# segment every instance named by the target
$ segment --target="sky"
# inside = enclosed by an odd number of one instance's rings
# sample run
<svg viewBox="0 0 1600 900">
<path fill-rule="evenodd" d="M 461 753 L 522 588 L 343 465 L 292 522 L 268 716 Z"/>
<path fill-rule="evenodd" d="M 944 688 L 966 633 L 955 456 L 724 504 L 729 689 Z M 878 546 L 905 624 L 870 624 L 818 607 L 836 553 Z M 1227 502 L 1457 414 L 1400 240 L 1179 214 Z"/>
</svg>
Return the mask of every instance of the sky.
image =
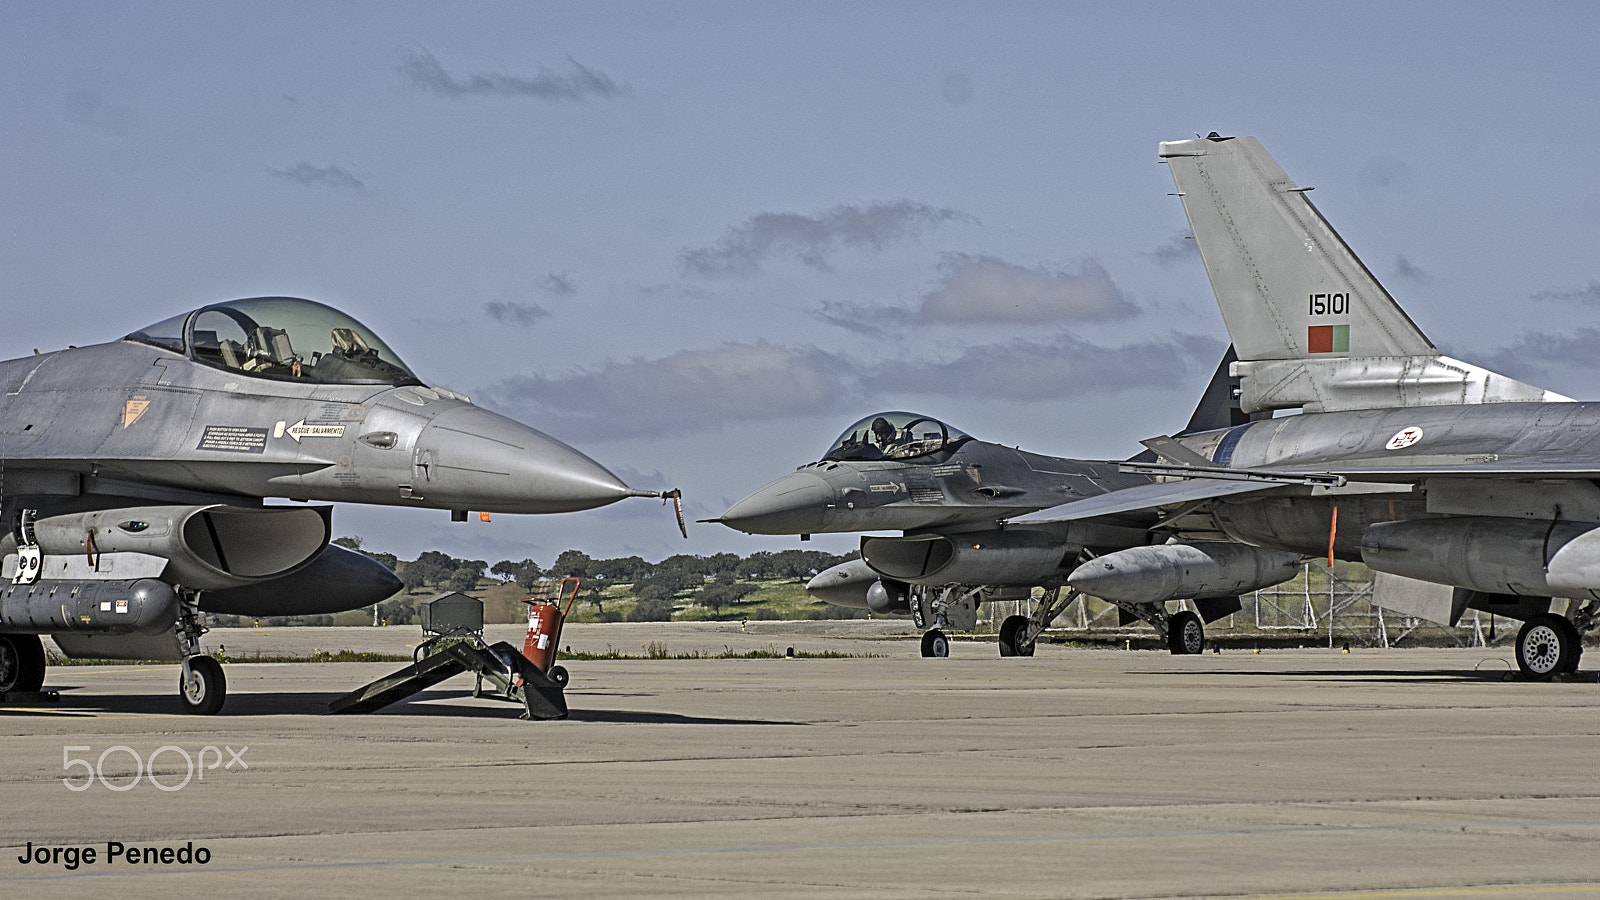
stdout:
<svg viewBox="0 0 1600 900">
<path fill-rule="evenodd" d="M 18 1 L 0 8 L 0 358 L 111 339 L 204 304 L 264 294 L 308 297 L 341 308 L 374 329 L 421 377 L 572 444 L 640 489 L 682 488 L 689 519 L 713 517 L 760 484 L 819 457 L 846 426 L 875 411 L 905 409 L 937 417 L 975 437 L 1060 456 L 1121 459 L 1185 422 L 1228 340 L 1157 143 L 1212 132 L 1257 136 L 1443 352 L 1579 399 L 1600 399 L 1600 196 L 1589 151 L 1600 145 L 1600 7 L 1590 3 L 509 3 L 98 3 Z M 629 500 L 597 511 L 452 524 L 446 512 L 340 505 L 334 529 L 407 559 L 428 548 L 467 558 L 551 560 L 566 548 L 607 556 L 854 548 L 855 536 L 753 537 L 694 523 L 686 542 L 659 501 Z"/>
</svg>

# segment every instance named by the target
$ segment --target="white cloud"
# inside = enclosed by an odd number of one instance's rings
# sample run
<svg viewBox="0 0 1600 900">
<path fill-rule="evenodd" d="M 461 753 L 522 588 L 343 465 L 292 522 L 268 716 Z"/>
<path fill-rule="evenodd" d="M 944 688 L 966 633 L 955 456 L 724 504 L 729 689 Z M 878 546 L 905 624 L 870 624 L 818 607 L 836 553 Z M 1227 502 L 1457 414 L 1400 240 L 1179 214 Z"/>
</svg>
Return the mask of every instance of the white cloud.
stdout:
<svg viewBox="0 0 1600 900">
<path fill-rule="evenodd" d="M 536 75 L 520 76 L 493 73 L 456 76 L 449 73 L 433 55 L 424 49 L 404 54 L 399 69 L 402 75 L 413 87 L 446 97 L 482 96 L 499 97 L 527 97 L 554 102 L 582 102 L 592 98 L 608 99 L 629 94 L 628 87 L 618 84 L 606 74 L 568 59 L 569 73 L 563 74 L 542 68 Z"/>
<path fill-rule="evenodd" d="M 1540 301 L 1547 301 L 1581 303 L 1588 305 L 1600 305 L 1600 281 L 1591 280 L 1587 286 L 1577 288 L 1561 290 L 1551 289 L 1539 291 L 1533 295 L 1533 299 Z"/>
<path fill-rule="evenodd" d="M 1200 256 L 1197 243 L 1191 235 L 1184 233 L 1175 236 L 1155 249 L 1142 254 L 1164 266 L 1182 263 L 1192 259 L 1198 260 Z"/>
<path fill-rule="evenodd" d="M 523 376 L 510 378 L 488 388 L 484 397 L 499 408 L 566 440 L 612 440 L 647 435 L 709 430 L 739 422 L 832 412 L 842 409 L 853 394 L 854 364 L 816 349 L 796 349 L 760 342 L 730 343 L 714 349 L 681 351 L 660 359 L 611 362 L 567 377 Z"/>
<path fill-rule="evenodd" d="M 1094 322 L 1128 318 L 1138 313 L 1138 307 L 1126 297 L 1103 267 L 1093 260 L 1084 261 L 1077 272 L 1040 267 L 1032 268 L 1013 264 L 991 256 L 947 253 L 941 260 L 939 285 L 924 295 L 919 306 L 871 306 L 824 302 L 813 315 L 827 323 L 874 338 L 884 336 L 888 327 L 912 327 L 993 323 L 1019 325 L 1034 325 L 1064 322 Z"/>
<path fill-rule="evenodd" d="M 1394 270 L 1397 277 L 1408 280 L 1422 282 L 1430 280 L 1428 273 L 1419 267 L 1410 262 L 1408 258 L 1402 254 L 1397 254 Z"/>
<path fill-rule="evenodd" d="M 956 210 L 905 200 L 864 206 L 839 205 L 815 217 L 793 213 L 761 213 L 730 229 L 715 245 L 683 251 L 679 260 L 687 273 L 701 276 L 754 275 L 770 257 L 793 257 L 810 266 L 826 270 L 828 257 L 843 248 L 882 250 L 889 245 L 913 238 L 948 221 L 975 221 Z"/>
<path fill-rule="evenodd" d="M 1066 321 L 1082 322 L 1118 319 L 1134 315 L 1138 310 L 1112 281 L 1105 269 L 1093 260 L 1084 262 L 1077 273 L 1061 270 L 1022 267 L 990 256 L 950 254 L 941 262 L 941 284 L 924 296 L 917 318 L 927 323 L 960 323 L 993 322 L 1032 324 Z"/>
<path fill-rule="evenodd" d="M 1100 346 L 1063 333 L 1044 341 L 1021 339 L 1008 342 L 968 347 L 960 356 L 946 362 L 898 363 L 881 368 L 870 380 L 879 389 L 933 394 L 950 393 L 1023 402 L 1059 399 L 1086 390 L 1107 394 L 1150 387 L 1201 387 L 1227 347 L 1223 343 L 1207 337 L 1174 334 L 1164 339 L 1150 339 L 1117 347 Z"/>
<path fill-rule="evenodd" d="M 318 166 L 303 161 L 288 169 L 267 169 L 271 174 L 307 186 L 325 186 L 337 189 L 361 192 L 366 190 L 366 184 L 341 166 Z"/>
<path fill-rule="evenodd" d="M 577 288 L 567 273 L 549 273 L 539 286 L 548 294 L 559 296 L 569 296 L 576 293 Z"/>
<path fill-rule="evenodd" d="M 525 304 L 496 300 L 486 304 L 485 310 L 490 317 L 496 321 L 521 327 L 530 327 L 539 320 L 550 315 L 549 311 L 535 304 Z"/>
</svg>

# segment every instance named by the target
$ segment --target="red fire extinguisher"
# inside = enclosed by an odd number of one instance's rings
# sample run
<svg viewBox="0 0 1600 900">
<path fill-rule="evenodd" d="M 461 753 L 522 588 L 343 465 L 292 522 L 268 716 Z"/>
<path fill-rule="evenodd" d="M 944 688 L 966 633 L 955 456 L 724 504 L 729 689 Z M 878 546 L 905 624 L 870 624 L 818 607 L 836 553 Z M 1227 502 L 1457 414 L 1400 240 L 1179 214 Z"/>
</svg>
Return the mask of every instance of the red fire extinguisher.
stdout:
<svg viewBox="0 0 1600 900">
<path fill-rule="evenodd" d="M 564 686 L 566 682 L 566 670 L 555 664 L 562 626 L 565 616 L 575 600 L 582 580 L 576 577 L 563 578 L 554 600 L 536 599 L 525 600 L 529 605 L 528 631 L 522 653 L 532 663 L 557 683 Z M 569 582 L 573 585 L 569 595 L 566 587 Z M 561 607 L 562 599 L 566 600 L 565 609 Z"/>
</svg>

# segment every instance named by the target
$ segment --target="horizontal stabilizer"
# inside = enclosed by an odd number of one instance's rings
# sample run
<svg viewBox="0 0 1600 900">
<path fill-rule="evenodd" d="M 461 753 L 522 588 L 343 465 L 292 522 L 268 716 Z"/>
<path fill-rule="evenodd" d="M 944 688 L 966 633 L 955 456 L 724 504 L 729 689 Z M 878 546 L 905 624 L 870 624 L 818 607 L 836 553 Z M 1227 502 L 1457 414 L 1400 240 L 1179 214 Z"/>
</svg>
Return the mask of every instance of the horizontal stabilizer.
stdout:
<svg viewBox="0 0 1600 900">
<path fill-rule="evenodd" d="M 1211 499 L 1285 487 L 1279 483 L 1232 481 L 1198 478 L 1190 480 L 1142 485 L 1111 492 L 1011 518 L 1005 524 L 1045 524 L 1066 522 L 1119 514 L 1151 510 L 1201 500 Z"/>
</svg>

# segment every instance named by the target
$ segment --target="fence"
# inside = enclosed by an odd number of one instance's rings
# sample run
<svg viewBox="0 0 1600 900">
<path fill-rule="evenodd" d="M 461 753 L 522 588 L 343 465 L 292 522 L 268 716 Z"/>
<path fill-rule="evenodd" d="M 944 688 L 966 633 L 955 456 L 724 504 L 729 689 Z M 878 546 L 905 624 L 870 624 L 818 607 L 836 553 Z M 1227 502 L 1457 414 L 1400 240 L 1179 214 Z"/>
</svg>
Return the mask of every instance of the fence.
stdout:
<svg viewBox="0 0 1600 900">
<path fill-rule="evenodd" d="M 1385 610 L 1372 604 L 1372 572 L 1358 563 L 1337 562 L 1334 568 L 1307 563 L 1295 580 L 1241 596 L 1242 610 L 1207 625 L 1207 637 L 1235 637 L 1249 635 L 1296 635 L 1325 641 L 1330 648 L 1348 641 L 1352 646 L 1391 647 L 1408 645 L 1487 646 L 1509 642 L 1515 635 L 1518 621 L 1470 610 L 1455 629 Z M 1051 631 L 1087 633 L 1120 629 L 1117 607 L 1091 597 L 1078 597 L 1058 615 L 1051 626 Z M 1030 615 L 1038 601 L 1036 596 L 1020 601 L 998 601 L 985 604 L 980 630 L 997 628 L 1007 615 Z"/>
</svg>

